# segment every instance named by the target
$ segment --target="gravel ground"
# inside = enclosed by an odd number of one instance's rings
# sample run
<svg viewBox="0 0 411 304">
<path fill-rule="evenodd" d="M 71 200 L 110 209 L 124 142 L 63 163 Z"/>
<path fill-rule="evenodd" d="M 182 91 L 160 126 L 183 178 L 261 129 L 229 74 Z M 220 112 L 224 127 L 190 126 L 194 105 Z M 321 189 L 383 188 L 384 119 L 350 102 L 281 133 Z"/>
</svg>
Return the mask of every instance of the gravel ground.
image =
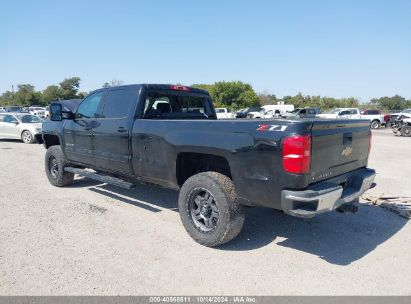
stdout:
<svg viewBox="0 0 411 304">
<path fill-rule="evenodd" d="M 144 186 L 128 191 L 78 178 L 71 187 L 55 188 L 48 183 L 43 166 L 44 148 L 39 145 L 26 145 L 16 141 L 0 140 L 0 294 L 7 295 L 213 295 L 406 295 L 411 295 L 411 225 L 404 219 L 379 207 L 360 205 L 357 214 L 341 214 L 334 212 L 321 215 L 311 220 L 296 219 L 274 210 L 260 208 L 248 209 L 245 226 L 238 238 L 218 249 L 205 248 L 192 241 L 183 228 L 177 212 L 177 192 L 156 187 Z M 377 185 L 371 192 L 378 194 L 411 195 L 411 180 L 406 172 L 411 172 L 411 139 L 394 137 L 389 130 L 376 130 L 374 134 L 370 166 L 378 170 Z"/>
</svg>

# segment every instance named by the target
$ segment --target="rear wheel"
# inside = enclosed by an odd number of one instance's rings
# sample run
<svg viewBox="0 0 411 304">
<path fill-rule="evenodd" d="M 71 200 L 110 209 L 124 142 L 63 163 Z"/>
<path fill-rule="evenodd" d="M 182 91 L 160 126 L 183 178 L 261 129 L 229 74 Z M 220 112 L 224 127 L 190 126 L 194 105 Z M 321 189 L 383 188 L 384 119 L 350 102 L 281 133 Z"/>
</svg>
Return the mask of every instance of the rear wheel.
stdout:
<svg viewBox="0 0 411 304">
<path fill-rule="evenodd" d="M 195 175 L 189 178 L 182 186 L 179 197 L 179 211 L 182 222 L 189 235 L 197 242 L 203 245 L 211 247 L 220 245 L 229 241 L 236 237 L 241 230 L 245 219 L 242 207 L 238 202 L 233 183 L 227 176 L 216 172 L 203 172 Z"/>
<path fill-rule="evenodd" d="M 29 131 L 25 130 L 27 131 L 23 131 L 21 135 L 21 140 L 22 138 L 23 143 L 28 144 L 32 144 L 34 142 L 34 138 L 32 134 L 31 135 L 30 131 Z"/>
<path fill-rule="evenodd" d="M 64 169 L 68 164 L 63 154 L 60 146 L 52 146 L 47 149 L 45 160 L 45 168 L 48 179 L 51 184 L 55 186 L 60 187 L 65 186 L 71 184 L 74 178 L 74 174 L 69 172 L 64 171 Z"/>
<path fill-rule="evenodd" d="M 381 127 L 381 123 L 379 121 L 375 120 L 371 122 L 371 129 L 377 129 Z"/>
</svg>

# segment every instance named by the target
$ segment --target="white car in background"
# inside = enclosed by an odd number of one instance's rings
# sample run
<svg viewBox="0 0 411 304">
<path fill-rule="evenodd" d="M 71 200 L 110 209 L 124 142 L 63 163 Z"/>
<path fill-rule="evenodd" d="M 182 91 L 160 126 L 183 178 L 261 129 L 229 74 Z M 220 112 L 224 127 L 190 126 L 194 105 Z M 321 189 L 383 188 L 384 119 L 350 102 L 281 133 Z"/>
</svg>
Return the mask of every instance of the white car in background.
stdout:
<svg viewBox="0 0 411 304">
<path fill-rule="evenodd" d="M 294 105 L 286 104 L 278 104 L 276 105 L 265 105 L 261 107 L 263 109 L 259 112 L 251 112 L 252 116 L 252 117 L 249 118 L 276 118 L 280 117 L 288 112 L 293 111 L 294 109 Z"/>
<path fill-rule="evenodd" d="M 359 119 L 361 118 L 360 110 L 357 108 L 337 108 L 327 113 L 315 115 L 318 116 L 316 117 L 333 119 L 340 118 Z"/>
<path fill-rule="evenodd" d="M 215 111 L 216 111 L 217 119 L 228 119 L 235 118 L 235 113 L 232 112 L 231 109 L 227 108 L 216 108 Z"/>
<path fill-rule="evenodd" d="M 31 114 L 25 113 L 0 113 L 0 137 L 2 138 L 21 139 L 24 143 L 29 144 L 33 143 L 35 141 L 42 142 L 42 124 L 43 120 L 37 116 Z"/>
<path fill-rule="evenodd" d="M 44 107 L 32 106 L 28 108 L 29 113 L 36 116 L 43 118 L 45 117 L 46 112 Z"/>
</svg>

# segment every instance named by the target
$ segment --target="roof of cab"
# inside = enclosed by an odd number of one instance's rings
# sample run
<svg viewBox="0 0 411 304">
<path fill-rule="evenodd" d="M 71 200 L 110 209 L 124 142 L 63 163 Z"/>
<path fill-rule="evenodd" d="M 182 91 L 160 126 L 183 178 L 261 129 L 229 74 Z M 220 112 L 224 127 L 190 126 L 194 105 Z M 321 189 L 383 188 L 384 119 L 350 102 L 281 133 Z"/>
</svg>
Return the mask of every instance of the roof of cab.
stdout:
<svg viewBox="0 0 411 304">
<path fill-rule="evenodd" d="M 167 84 L 129 84 L 131 85 L 127 85 L 117 86 L 111 87 L 98 89 L 91 92 L 90 93 L 112 89 L 125 88 L 139 88 L 144 86 L 148 89 L 163 90 L 173 90 L 185 92 L 189 92 L 193 93 L 209 95 L 209 92 L 205 90 L 188 86 L 179 85 Z M 188 91 L 184 90 L 181 90 L 173 89 L 173 87 L 182 87 L 190 89 Z"/>
</svg>

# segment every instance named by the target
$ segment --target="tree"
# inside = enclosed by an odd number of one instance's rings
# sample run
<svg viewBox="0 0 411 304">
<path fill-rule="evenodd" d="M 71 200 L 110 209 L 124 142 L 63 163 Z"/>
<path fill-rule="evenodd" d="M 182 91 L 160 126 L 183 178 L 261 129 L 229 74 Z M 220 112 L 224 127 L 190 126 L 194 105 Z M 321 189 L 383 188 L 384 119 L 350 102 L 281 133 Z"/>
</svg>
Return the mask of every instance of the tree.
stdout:
<svg viewBox="0 0 411 304">
<path fill-rule="evenodd" d="M 224 81 L 220 81 L 215 83 L 211 85 L 203 84 L 195 84 L 191 86 L 195 87 L 205 89 L 209 92 L 213 100 L 216 107 L 229 107 L 235 109 L 255 106 L 259 106 L 259 98 L 255 92 L 250 84 L 247 84 L 240 81 L 234 81 L 228 82 Z"/>
<path fill-rule="evenodd" d="M 84 99 L 88 94 L 87 92 L 79 92 L 77 97 L 80 99 Z"/>
<path fill-rule="evenodd" d="M 411 100 L 407 100 L 403 97 L 399 95 L 394 95 L 396 96 L 389 97 L 385 96 L 385 97 L 371 99 L 371 104 L 378 105 L 379 108 L 390 110 L 401 110 L 403 109 L 411 106 Z"/>
<path fill-rule="evenodd" d="M 276 97 L 276 96 L 277 95 L 273 94 L 262 93 L 258 95 L 259 99 L 259 103 L 262 105 L 270 105 L 277 104 L 278 100 Z"/>
<path fill-rule="evenodd" d="M 115 79 L 114 78 L 109 82 L 105 82 L 102 87 L 105 88 L 119 86 L 124 84 L 125 83 L 121 80 Z"/>
<path fill-rule="evenodd" d="M 56 85 L 50 85 L 43 91 L 42 95 L 42 99 L 45 104 L 47 104 L 51 102 L 52 101 L 59 100 L 60 98 L 60 88 Z"/>
<path fill-rule="evenodd" d="M 62 99 L 72 99 L 77 97 L 77 93 L 79 88 L 81 78 L 77 77 L 72 77 L 70 78 L 64 79 L 60 84 L 60 95 Z"/>
<path fill-rule="evenodd" d="M 37 92 L 35 92 L 35 88 L 33 85 L 29 84 L 21 84 L 17 85 L 17 92 L 15 93 L 13 97 L 13 101 L 16 105 L 20 105 L 27 106 L 34 104 L 39 104 L 41 101 L 41 96 L 42 95 Z"/>
</svg>

